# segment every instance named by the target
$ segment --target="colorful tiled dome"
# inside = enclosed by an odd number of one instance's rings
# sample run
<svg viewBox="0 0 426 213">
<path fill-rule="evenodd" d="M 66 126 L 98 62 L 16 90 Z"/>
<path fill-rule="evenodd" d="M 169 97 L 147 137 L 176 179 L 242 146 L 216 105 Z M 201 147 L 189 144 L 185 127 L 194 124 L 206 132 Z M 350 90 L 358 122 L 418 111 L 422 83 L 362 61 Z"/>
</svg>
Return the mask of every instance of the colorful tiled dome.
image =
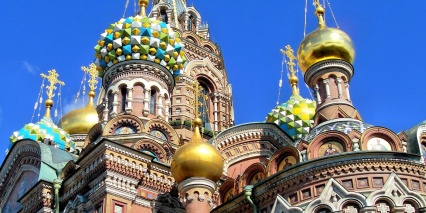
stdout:
<svg viewBox="0 0 426 213">
<path fill-rule="evenodd" d="M 276 107 L 268 114 L 266 122 L 272 122 L 277 124 L 282 129 L 291 137 L 296 140 L 301 139 L 304 135 L 308 134 L 313 125 L 314 121 L 313 118 L 315 114 L 315 110 L 316 106 L 315 102 L 311 100 L 302 98 L 300 95 L 292 95 L 288 101 Z"/>
<path fill-rule="evenodd" d="M 177 33 L 167 26 L 167 24 L 158 20 L 152 20 L 147 17 L 138 16 L 132 17 L 124 18 L 113 24 L 102 34 L 100 39 L 95 47 L 96 55 L 95 65 L 97 65 L 100 77 L 102 77 L 105 71 L 112 66 L 123 61 L 134 60 L 147 60 L 161 65 L 169 70 L 175 77 L 180 75 L 180 70 L 184 68 L 184 65 L 187 60 L 183 51 L 183 45 Z"/>
<path fill-rule="evenodd" d="M 57 147 L 60 149 L 72 152 L 75 150 L 75 143 L 71 140 L 69 135 L 63 130 L 54 124 L 50 117 L 43 117 L 40 121 L 34 124 L 32 123 L 27 124 L 20 130 L 13 133 L 10 137 L 11 145 L 17 141 L 23 139 L 31 139 L 38 142 L 42 142 L 46 139 L 53 141 L 52 145 Z"/>
</svg>

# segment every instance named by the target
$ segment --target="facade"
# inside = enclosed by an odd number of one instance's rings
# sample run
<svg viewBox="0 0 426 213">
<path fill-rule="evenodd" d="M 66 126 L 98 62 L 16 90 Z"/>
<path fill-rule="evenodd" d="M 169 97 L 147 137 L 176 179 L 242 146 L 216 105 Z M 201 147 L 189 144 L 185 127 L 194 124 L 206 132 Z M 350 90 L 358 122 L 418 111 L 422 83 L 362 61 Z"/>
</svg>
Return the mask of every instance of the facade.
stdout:
<svg viewBox="0 0 426 213">
<path fill-rule="evenodd" d="M 10 150 L 0 169 L 0 212 L 112 212 L 116 213 L 133 212 L 285 212 L 324 213 L 331 212 L 354 213 L 426 212 L 426 179 L 425 175 L 426 149 L 426 126 L 424 122 L 404 132 L 396 133 L 386 128 L 365 123 L 351 100 L 349 86 L 354 74 L 353 60 L 355 53 L 350 37 L 341 30 L 327 27 L 323 19 L 324 9 L 316 0 L 316 11 L 319 27 L 303 40 L 296 55 L 289 45 L 282 51 L 288 59 L 289 79 L 292 93 L 288 101 L 278 106 L 269 113 L 265 122 L 248 123 L 234 126 L 232 88 L 228 80 L 223 58 L 218 46 L 210 41 L 208 24 L 203 26 L 201 16 L 195 8 L 187 6 L 185 0 L 154 0 L 151 12 L 145 15 L 148 0 L 140 0 L 140 14 L 122 19 L 110 25 L 101 36 L 95 47 L 95 64 L 82 69 L 91 76 L 88 106 L 70 112 L 62 117 L 58 124 L 54 124 L 50 116 L 55 85 L 63 83 L 54 70 L 42 76 L 49 81 L 45 115 L 39 122 L 27 124 L 20 130 L 12 134 Z M 298 80 L 295 74 L 296 58 L 303 73 L 305 82 L 315 94 L 315 100 L 305 99 L 299 95 Z M 98 74 L 103 85 L 98 95 L 94 92 Z"/>
</svg>

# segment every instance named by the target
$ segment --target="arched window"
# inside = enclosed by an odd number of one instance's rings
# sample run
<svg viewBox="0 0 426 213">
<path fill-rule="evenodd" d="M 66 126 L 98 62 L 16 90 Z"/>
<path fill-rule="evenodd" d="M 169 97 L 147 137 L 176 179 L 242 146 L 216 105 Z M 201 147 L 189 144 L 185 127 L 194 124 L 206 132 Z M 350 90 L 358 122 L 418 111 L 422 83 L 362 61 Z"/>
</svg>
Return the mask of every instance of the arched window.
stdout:
<svg viewBox="0 0 426 213">
<path fill-rule="evenodd" d="M 161 17 L 161 21 L 165 23 L 168 23 L 168 18 L 167 14 L 165 10 L 161 10 L 160 13 Z"/>
<path fill-rule="evenodd" d="M 198 110 L 200 114 L 200 118 L 202 119 L 203 123 L 205 129 L 211 130 L 211 127 L 209 118 L 210 106 L 210 102 L 209 98 L 205 99 L 204 97 L 200 96 L 198 99 L 201 104 L 200 105 Z M 199 84 L 202 88 L 201 93 L 204 95 L 202 96 L 208 97 L 209 91 L 207 87 L 203 84 Z"/>
<path fill-rule="evenodd" d="M 156 93 L 157 93 L 155 89 L 153 89 L 151 90 L 150 103 L 150 112 L 151 114 L 155 114 L 156 112 Z"/>
<path fill-rule="evenodd" d="M 125 112 L 125 109 L 127 105 L 127 89 L 126 87 L 122 87 L 120 91 L 121 91 L 121 111 L 124 112 Z"/>
<path fill-rule="evenodd" d="M 190 15 L 187 22 L 187 26 L 189 31 L 191 31 L 195 32 L 196 28 L 196 21 L 194 16 Z"/>
</svg>

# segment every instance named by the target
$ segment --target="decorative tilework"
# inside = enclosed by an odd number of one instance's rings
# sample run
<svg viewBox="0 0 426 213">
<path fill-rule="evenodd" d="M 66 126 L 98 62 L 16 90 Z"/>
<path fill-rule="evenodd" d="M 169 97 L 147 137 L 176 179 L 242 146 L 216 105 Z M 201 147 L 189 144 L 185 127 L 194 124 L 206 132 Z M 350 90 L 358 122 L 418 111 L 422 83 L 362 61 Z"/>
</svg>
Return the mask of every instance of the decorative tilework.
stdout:
<svg viewBox="0 0 426 213">
<path fill-rule="evenodd" d="M 31 123 L 27 124 L 20 130 L 15 132 L 10 136 L 10 140 L 12 144 L 19 140 L 24 139 L 31 139 L 38 142 L 44 142 L 45 139 L 48 139 L 54 142 L 54 146 L 56 146 L 60 149 L 72 152 L 75 150 L 75 145 L 68 134 L 63 130 L 54 124 L 51 118 L 43 117 L 40 121 L 35 124 Z"/>
<path fill-rule="evenodd" d="M 94 63 L 97 65 L 100 77 L 102 77 L 105 71 L 113 65 L 126 60 L 147 60 L 159 64 L 169 70 L 175 78 L 180 75 L 180 70 L 184 68 L 187 60 L 184 54 L 183 49 L 184 45 L 182 44 L 178 34 L 168 27 L 168 25 L 158 20 L 152 20 L 147 17 L 143 17 L 139 16 L 124 18 L 113 24 L 101 34 L 101 37 L 97 44 L 94 48 L 96 53 Z"/>
<path fill-rule="evenodd" d="M 302 98 L 301 96 L 291 96 L 287 102 L 280 105 L 276 107 L 269 113 L 267 117 L 266 122 L 271 122 L 275 123 L 281 127 L 289 136 L 296 140 L 301 139 L 305 135 L 309 133 L 312 126 L 314 122 L 313 118 L 315 114 L 315 102 L 311 100 Z"/>
</svg>

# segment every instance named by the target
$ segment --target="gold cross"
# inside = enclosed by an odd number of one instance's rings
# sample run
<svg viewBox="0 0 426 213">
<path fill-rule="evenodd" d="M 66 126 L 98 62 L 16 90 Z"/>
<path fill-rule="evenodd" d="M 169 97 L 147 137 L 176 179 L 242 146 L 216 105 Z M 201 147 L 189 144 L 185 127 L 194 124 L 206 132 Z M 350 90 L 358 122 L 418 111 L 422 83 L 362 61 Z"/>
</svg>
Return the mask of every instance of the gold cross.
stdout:
<svg viewBox="0 0 426 213">
<path fill-rule="evenodd" d="M 197 80 L 194 81 L 194 82 L 189 85 L 186 85 L 186 88 L 193 91 L 194 93 L 194 99 L 190 101 L 193 105 L 194 107 L 194 112 L 195 118 L 199 117 L 200 115 L 198 108 L 202 105 L 202 102 L 199 101 L 199 97 L 201 97 L 205 100 L 209 99 L 207 98 L 209 97 L 201 92 L 204 90 Z"/>
<path fill-rule="evenodd" d="M 53 69 L 48 71 L 48 73 L 50 74 L 46 75 L 42 73 L 41 72 L 41 77 L 45 78 L 49 81 L 50 85 L 46 86 L 47 90 L 48 99 L 52 99 L 54 96 L 53 91 L 56 90 L 57 86 L 56 88 L 55 84 L 64 85 L 65 85 L 63 81 L 58 80 L 58 75 L 55 69 Z"/>
<path fill-rule="evenodd" d="M 294 52 L 290 45 L 285 46 L 286 50 L 281 49 L 280 51 L 284 54 L 286 55 L 289 60 L 287 63 L 289 67 L 289 70 L 292 76 L 296 75 L 295 74 L 295 70 L 294 68 L 296 64 L 295 65 L 294 61 L 296 58 L 294 54 Z"/>
<path fill-rule="evenodd" d="M 98 74 L 98 72 L 95 64 L 93 63 L 92 62 L 89 66 L 89 67 L 82 66 L 81 69 L 86 73 L 90 75 L 90 79 L 88 80 L 89 86 L 91 91 L 94 91 L 96 89 L 96 85 L 98 82 L 98 78 L 97 80 Z"/>
</svg>

